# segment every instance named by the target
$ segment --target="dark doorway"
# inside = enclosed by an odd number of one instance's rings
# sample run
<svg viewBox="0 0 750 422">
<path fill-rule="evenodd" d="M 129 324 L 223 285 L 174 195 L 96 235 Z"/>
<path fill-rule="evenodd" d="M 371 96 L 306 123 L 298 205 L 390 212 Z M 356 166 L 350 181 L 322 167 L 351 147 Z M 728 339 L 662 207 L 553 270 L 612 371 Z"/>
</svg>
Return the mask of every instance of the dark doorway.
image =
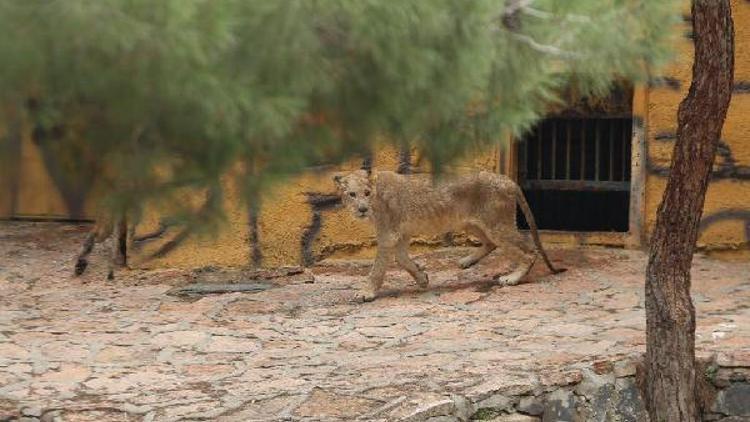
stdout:
<svg viewBox="0 0 750 422">
<path fill-rule="evenodd" d="M 570 231 L 604 231 L 627 232 L 630 196 L 632 117 L 600 115 L 594 117 L 574 116 L 559 116 L 548 118 L 542 121 L 522 138 L 518 146 L 518 180 L 526 196 L 540 229 Z M 519 227 L 528 228 L 525 219 L 519 215 Z"/>
</svg>

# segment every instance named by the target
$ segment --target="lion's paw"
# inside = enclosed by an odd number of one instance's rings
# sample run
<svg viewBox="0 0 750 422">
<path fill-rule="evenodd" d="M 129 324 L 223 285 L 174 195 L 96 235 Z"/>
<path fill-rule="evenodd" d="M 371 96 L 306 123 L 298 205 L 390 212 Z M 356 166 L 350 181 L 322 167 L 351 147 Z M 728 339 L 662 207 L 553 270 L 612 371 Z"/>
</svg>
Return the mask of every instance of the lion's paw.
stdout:
<svg viewBox="0 0 750 422">
<path fill-rule="evenodd" d="M 376 294 L 373 290 L 369 289 L 364 289 L 357 292 L 355 296 L 358 301 L 363 302 L 370 302 L 374 300 L 376 296 Z"/>
<path fill-rule="evenodd" d="M 460 268 L 465 269 L 467 269 L 471 267 L 479 261 L 472 256 L 467 256 L 458 260 L 458 264 Z"/>
<path fill-rule="evenodd" d="M 500 276 L 501 277 L 496 278 L 497 283 L 501 285 L 509 286 L 513 286 L 518 284 L 529 271 L 531 267 L 522 267 L 508 274 Z"/>
</svg>

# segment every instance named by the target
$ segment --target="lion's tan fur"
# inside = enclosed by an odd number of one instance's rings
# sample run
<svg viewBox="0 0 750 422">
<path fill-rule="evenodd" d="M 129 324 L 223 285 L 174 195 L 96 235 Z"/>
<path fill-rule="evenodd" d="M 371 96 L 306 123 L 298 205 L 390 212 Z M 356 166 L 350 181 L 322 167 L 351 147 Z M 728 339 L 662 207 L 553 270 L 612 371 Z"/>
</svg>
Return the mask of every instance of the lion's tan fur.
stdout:
<svg viewBox="0 0 750 422">
<path fill-rule="evenodd" d="M 539 240 L 533 217 L 518 185 L 506 176 L 485 172 L 459 176 L 445 176 L 434 182 L 430 175 L 415 175 L 407 176 L 387 171 L 378 172 L 371 175 L 362 170 L 345 175 L 338 175 L 334 178 L 345 205 L 359 218 L 369 218 L 375 225 L 378 248 L 377 255 L 369 277 L 369 284 L 362 294 L 363 299 L 372 300 L 382 285 L 386 267 L 394 256 L 401 267 L 410 273 L 420 287 L 427 287 L 428 275 L 412 261 L 408 255 L 409 240 L 414 235 L 439 234 L 451 231 L 464 230 L 477 237 L 483 243 L 475 252 L 459 261 L 460 265 L 465 268 L 474 264 L 499 246 L 513 245 L 532 257 L 529 261 L 501 279 L 507 284 L 517 283 L 528 271 L 533 264 L 535 255 L 516 228 L 516 204 L 520 206 L 529 222 L 537 248 L 552 272 L 558 272 L 548 260 Z"/>
<path fill-rule="evenodd" d="M 125 217 L 117 218 L 108 213 L 101 212 L 97 217 L 94 225 L 85 238 L 80 252 L 76 259 L 74 274 L 78 276 L 83 274 L 88 266 L 88 258 L 96 244 L 103 244 L 107 257 L 107 279 L 111 280 L 114 279 L 114 271 L 115 267 L 125 265 L 124 258 L 119 252 L 119 245 L 123 236 L 128 245 L 128 250 L 132 241 L 135 228 L 132 224 L 129 225 Z"/>
</svg>

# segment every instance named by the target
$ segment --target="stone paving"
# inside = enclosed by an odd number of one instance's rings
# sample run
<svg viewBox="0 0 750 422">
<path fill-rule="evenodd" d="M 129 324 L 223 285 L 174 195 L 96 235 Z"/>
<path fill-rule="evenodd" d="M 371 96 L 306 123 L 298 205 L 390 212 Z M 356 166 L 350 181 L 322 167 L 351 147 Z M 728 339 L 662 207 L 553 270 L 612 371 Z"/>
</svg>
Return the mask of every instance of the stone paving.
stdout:
<svg viewBox="0 0 750 422">
<path fill-rule="evenodd" d="M 314 283 L 307 274 L 274 279 L 274 288 L 257 293 L 232 293 L 188 299 L 166 294 L 169 290 L 194 280 L 199 273 L 179 270 L 125 271 L 113 282 L 104 281 L 104 267 L 94 256 L 89 275 L 71 279 L 72 260 L 85 229 L 62 224 L 1 222 L 0 227 L 0 420 L 116 421 L 435 420 L 460 420 L 505 398 L 528 396 L 580 381 L 584 375 L 605 365 L 620 376 L 633 376 L 633 360 L 645 351 L 642 283 L 646 256 L 642 252 L 614 249 L 553 250 L 552 259 L 570 270 L 551 277 L 540 265 L 518 286 L 495 286 L 491 277 L 508 266 L 507 259 L 497 253 L 473 269 L 460 271 L 454 263 L 461 251 L 445 250 L 416 257 L 428 268 L 432 284 L 428 291 L 417 291 L 405 273 L 394 268 L 388 275 L 388 290 L 374 302 L 362 304 L 353 299 L 368 269 L 362 262 L 332 263 L 313 268 Z M 716 355 L 734 365 L 750 365 L 750 264 L 721 262 L 698 255 L 694 262 L 693 292 L 698 314 L 697 344 L 699 356 Z M 241 272 L 215 270 L 219 277 L 236 278 Z M 528 416 L 516 415 L 497 420 L 538 420 Z"/>
</svg>

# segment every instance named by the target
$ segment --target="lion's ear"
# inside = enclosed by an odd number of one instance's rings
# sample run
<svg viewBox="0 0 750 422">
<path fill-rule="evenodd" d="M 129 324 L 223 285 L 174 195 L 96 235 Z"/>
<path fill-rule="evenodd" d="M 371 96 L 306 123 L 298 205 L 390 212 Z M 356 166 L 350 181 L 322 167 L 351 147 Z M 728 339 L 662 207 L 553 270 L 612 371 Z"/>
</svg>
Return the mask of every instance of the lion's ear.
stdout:
<svg viewBox="0 0 750 422">
<path fill-rule="evenodd" d="M 341 183 L 343 176 L 340 174 L 335 174 L 332 179 L 337 187 L 341 188 Z"/>
</svg>

